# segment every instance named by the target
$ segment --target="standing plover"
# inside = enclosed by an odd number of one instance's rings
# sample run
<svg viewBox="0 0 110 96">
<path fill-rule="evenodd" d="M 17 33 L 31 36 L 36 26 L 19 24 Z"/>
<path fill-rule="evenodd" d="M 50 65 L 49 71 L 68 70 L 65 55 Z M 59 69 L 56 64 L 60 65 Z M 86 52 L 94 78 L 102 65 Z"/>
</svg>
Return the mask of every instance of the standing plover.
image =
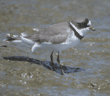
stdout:
<svg viewBox="0 0 110 96">
<path fill-rule="evenodd" d="M 91 21 L 87 18 L 81 17 L 69 22 L 64 22 L 52 25 L 50 27 L 43 29 L 37 30 L 39 31 L 35 33 L 29 36 L 28 36 L 21 34 L 21 36 L 19 37 L 13 36 L 15 37 L 7 37 L 7 40 L 5 41 L 12 41 L 14 42 L 19 40 L 19 42 L 24 42 L 33 44 L 32 47 L 32 52 L 33 52 L 38 49 L 48 50 L 51 51 L 50 60 L 51 58 L 51 63 L 53 63 L 53 55 L 54 51 L 57 51 L 58 52 L 57 61 L 60 67 L 61 71 L 62 75 L 63 74 L 62 65 L 61 67 L 59 56 L 60 56 L 60 52 L 63 50 L 74 47 L 75 46 L 76 46 L 89 30 L 95 31 L 95 30 L 91 25 Z"/>
</svg>

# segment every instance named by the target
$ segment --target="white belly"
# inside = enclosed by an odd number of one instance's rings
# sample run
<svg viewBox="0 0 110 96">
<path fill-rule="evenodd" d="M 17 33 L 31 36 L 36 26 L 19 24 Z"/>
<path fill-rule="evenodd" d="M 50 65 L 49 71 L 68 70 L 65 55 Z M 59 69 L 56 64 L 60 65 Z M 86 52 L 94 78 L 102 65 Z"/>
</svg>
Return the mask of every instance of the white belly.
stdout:
<svg viewBox="0 0 110 96">
<path fill-rule="evenodd" d="M 65 44 L 66 43 L 56 44 L 47 44 L 43 43 L 39 45 L 38 43 L 37 45 L 37 43 L 33 45 L 32 50 L 32 52 L 37 51 L 37 49 L 39 49 L 51 51 L 61 51 L 65 50 L 69 48 L 71 48 L 77 45 L 80 41 L 79 39 L 75 40 L 73 42 Z"/>
</svg>

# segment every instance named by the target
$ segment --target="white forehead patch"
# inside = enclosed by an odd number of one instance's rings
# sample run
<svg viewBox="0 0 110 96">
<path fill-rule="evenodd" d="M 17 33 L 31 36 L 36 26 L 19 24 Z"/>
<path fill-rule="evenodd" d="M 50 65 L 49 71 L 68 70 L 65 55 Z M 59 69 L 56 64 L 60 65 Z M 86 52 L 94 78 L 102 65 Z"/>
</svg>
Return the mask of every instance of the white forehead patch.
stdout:
<svg viewBox="0 0 110 96">
<path fill-rule="evenodd" d="M 91 21 L 89 21 L 87 25 L 90 26 L 91 25 Z"/>
</svg>

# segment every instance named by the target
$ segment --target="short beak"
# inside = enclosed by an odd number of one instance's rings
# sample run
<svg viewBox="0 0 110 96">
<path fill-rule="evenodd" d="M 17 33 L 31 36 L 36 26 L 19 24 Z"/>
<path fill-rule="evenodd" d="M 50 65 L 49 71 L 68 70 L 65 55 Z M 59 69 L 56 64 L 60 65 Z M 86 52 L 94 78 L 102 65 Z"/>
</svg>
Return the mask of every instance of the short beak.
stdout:
<svg viewBox="0 0 110 96">
<path fill-rule="evenodd" d="M 93 31 L 96 31 L 91 25 L 89 29 Z"/>
</svg>

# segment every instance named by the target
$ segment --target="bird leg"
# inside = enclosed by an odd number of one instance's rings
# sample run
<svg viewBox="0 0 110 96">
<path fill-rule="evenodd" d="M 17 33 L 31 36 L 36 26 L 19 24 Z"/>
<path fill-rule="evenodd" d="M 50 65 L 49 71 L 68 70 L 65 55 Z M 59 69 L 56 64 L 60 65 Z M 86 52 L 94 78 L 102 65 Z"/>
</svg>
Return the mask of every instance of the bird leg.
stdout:
<svg viewBox="0 0 110 96">
<path fill-rule="evenodd" d="M 54 51 L 53 50 L 50 56 L 51 63 L 53 63 L 53 55 Z"/>
<path fill-rule="evenodd" d="M 53 50 L 50 56 L 50 58 L 53 68 L 54 71 L 55 69 L 53 61 L 53 55 L 54 51 Z"/>
<path fill-rule="evenodd" d="M 59 65 L 61 70 L 61 74 L 64 75 L 62 67 L 60 63 L 60 58 L 59 60 L 60 55 L 59 54 L 59 50 L 58 52 L 57 61 Z"/>
</svg>

